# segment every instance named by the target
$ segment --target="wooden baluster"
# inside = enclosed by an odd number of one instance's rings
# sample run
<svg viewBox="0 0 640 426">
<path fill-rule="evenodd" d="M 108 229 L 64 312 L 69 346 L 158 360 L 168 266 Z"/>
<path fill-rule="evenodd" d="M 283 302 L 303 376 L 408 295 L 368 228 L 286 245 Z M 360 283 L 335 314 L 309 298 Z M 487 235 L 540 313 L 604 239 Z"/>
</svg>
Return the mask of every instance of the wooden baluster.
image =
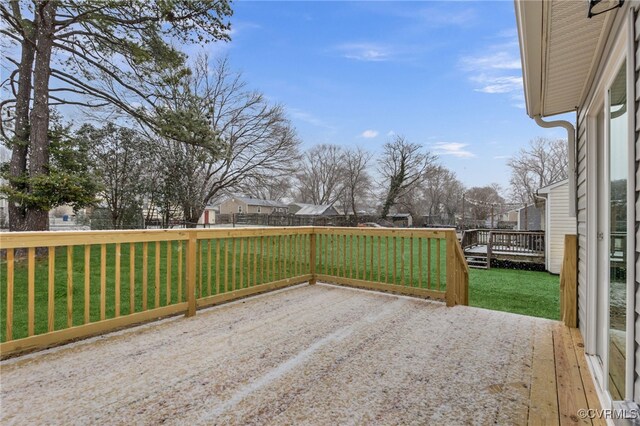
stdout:
<svg viewBox="0 0 640 426">
<path fill-rule="evenodd" d="M 154 259 L 155 263 L 154 290 L 154 307 L 158 308 L 160 304 L 160 257 L 161 255 L 160 242 L 156 240 L 155 247 L 155 252 Z"/>
<path fill-rule="evenodd" d="M 207 242 L 207 296 L 211 296 L 212 294 L 212 246 L 211 239 L 208 239 Z"/>
<path fill-rule="evenodd" d="M 14 300 L 14 248 L 9 248 L 7 251 L 7 296 L 6 307 L 7 311 L 6 316 L 6 340 L 8 341 L 13 340 L 13 318 L 14 310 L 13 306 Z"/>
<path fill-rule="evenodd" d="M 90 322 L 90 255 L 91 245 L 85 245 L 84 248 L 84 323 L 86 324 Z M 53 331 L 52 327 L 49 331 Z M 54 251 L 55 254 L 55 248 Z"/>
<path fill-rule="evenodd" d="M 385 261 L 386 262 L 385 269 L 385 278 L 384 282 L 388 284 L 389 269 L 390 265 L 389 261 L 390 253 L 390 246 L 389 242 L 390 240 L 388 236 L 385 236 L 385 247 L 386 252 Z"/>
<path fill-rule="evenodd" d="M 410 245 L 410 252 L 409 254 L 410 258 L 409 265 L 410 273 L 409 280 L 410 278 L 409 285 L 411 287 L 415 287 L 414 282 L 413 277 L 414 279 L 413 269 L 414 249 L 414 239 L 412 235 L 409 239 Z"/>
<path fill-rule="evenodd" d="M 198 269 L 197 267 L 198 281 L 198 298 L 201 298 L 203 295 L 203 257 L 202 253 L 203 249 L 203 241 L 201 240 L 196 243 L 198 254 L 197 263 Z"/>
<path fill-rule="evenodd" d="M 229 239 L 224 239 L 224 253 L 224 279 L 222 287 L 223 287 L 223 292 L 225 292 L 229 291 L 230 284 L 230 280 L 228 267 L 229 261 Z"/>
<path fill-rule="evenodd" d="M 183 242 L 181 239 L 178 243 L 178 302 L 182 302 L 184 300 L 183 289 Z"/>
<path fill-rule="evenodd" d="M 48 333 L 54 331 L 55 325 L 55 247 L 48 247 L 48 307 L 47 311 L 48 315 L 48 328 L 47 326 Z M 85 280 L 86 282 L 87 271 L 85 265 Z"/>
<path fill-rule="evenodd" d="M 248 237 L 247 240 L 247 257 L 246 264 L 247 268 L 246 279 L 246 286 L 247 288 L 251 287 L 252 257 L 252 237 Z"/>
<path fill-rule="evenodd" d="M 232 237 L 231 242 L 232 264 L 232 291 L 236 291 L 236 273 L 237 269 L 236 252 L 236 239 Z"/>
<path fill-rule="evenodd" d="M 33 336 L 35 332 L 35 324 L 34 326 L 35 318 L 35 247 L 29 247 L 28 252 L 28 294 L 27 298 L 28 300 L 28 336 Z"/>
<path fill-rule="evenodd" d="M 360 279 L 360 264 L 361 260 L 360 253 L 360 235 L 356 235 L 355 237 L 356 243 L 356 254 L 355 273 L 355 277 L 356 279 Z"/>
<path fill-rule="evenodd" d="M 254 248 L 253 253 L 253 284 L 255 287 L 258 283 L 258 239 L 257 237 L 253 239 Z"/>
<path fill-rule="evenodd" d="M 382 261 L 381 256 L 381 236 L 378 236 L 377 239 L 377 282 L 382 282 L 381 277 L 381 265 Z"/>
<path fill-rule="evenodd" d="M 221 281 L 220 279 L 222 274 L 220 260 L 220 254 L 221 244 L 222 240 L 218 239 L 216 241 L 216 294 L 218 294 L 222 293 L 221 285 Z"/>
<path fill-rule="evenodd" d="M 100 248 L 101 252 L 100 259 L 100 307 L 99 305 L 100 313 L 100 320 L 104 320 L 106 316 L 106 253 L 106 244 L 101 244 Z"/>
<path fill-rule="evenodd" d="M 263 263 L 265 267 L 265 279 L 262 281 L 263 283 L 270 282 L 271 263 L 271 237 L 266 235 L 265 240 L 265 254 L 263 257 Z"/>
<path fill-rule="evenodd" d="M 441 289 L 441 238 L 436 239 L 436 270 L 437 286 L 437 290 L 440 291 Z"/>
<path fill-rule="evenodd" d="M 172 283 L 173 279 L 172 274 L 172 249 L 173 241 L 166 241 L 166 264 L 167 262 L 166 269 L 166 304 L 168 307 L 171 303 L 172 297 Z"/>
<path fill-rule="evenodd" d="M 264 236 L 260 236 L 260 282 L 261 284 L 265 282 L 265 251 L 266 253 L 265 246 L 265 238 Z"/>
<path fill-rule="evenodd" d="M 67 246 L 67 327 L 73 327 L 73 246 Z"/>
<path fill-rule="evenodd" d="M 130 291 L 129 298 L 129 312 L 130 314 L 135 312 L 135 252 L 135 244 L 131 242 L 129 246 L 130 254 L 130 267 L 129 274 L 130 280 L 129 293 Z"/>
<path fill-rule="evenodd" d="M 401 285 L 404 286 L 405 284 L 405 272 L 406 274 L 405 267 L 405 243 L 406 239 L 404 237 L 400 237 L 400 241 L 401 245 L 400 244 L 401 258 Z"/>
<path fill-rule="evenodd" d="M 323 234 L 324 246 L 324 250 L 323 255 L 324 259 L 323 266 L 323 270 L 325 274 L 329 275 L 331 274 L 330 269 L 330 255 L 328 247 L 329 235 L 328 234 L 324 235 Z"/>
<path fill-rule="evenodd" d="M 353 259 L 354 253 L 353 246 L 354 236 L 350 234 L 349 251 L 349 278 L 353 278 L 353 273 L 354 257 Z"/>
<path fill-rule="evenodd" d="M 432 288 L 432 268 L 431 247 L 432 243 L 430 238 L 426 238 L 427 248 L 427 275 L 428 277 L 427 288 L 430 289 Z"/>
<path fill-rule="evenodd" d="M 423 252 L 423 238 L 418 238 L 418 260 L 419 278 L 418 287 L 423 288 L 423 260 L 422 256 Z"/>
<path fill-rule="evenodd" d="M 371 236 L 370 256 L 370 281 L 374 281 L 374 236 Z"/>
<path fill-rule="evenodd" d="M 240 255 L 239 264 L 240 262 L 239 271 L 239 283 L 238 288 L 243 288 L 244 270 L 244 238 L 240 238 L 239 241 L 240 242 L 239 247 Z"/>
<path fill-rule="evenodd" d="M 115 316 L 116 318 L 120 316 L 120 296 L 121 284 L 120 279 L 121 281 L 120 273 L 121 273 L 120 269 L 121 261 L 121 244 L 116 242 L 115 249 L 115 289 L 114 293 L 115 299 Z"/>
<path fill-rule="evenodd" d="M 392 275 L 393 280 L 393 284 L 396 284 L 397 270 L 397 241 L 395 235 L 393 238 L 393 277 Z"/>
<path fill-rule="evenodd" d="M 362 280 L 366 280 L 367 278 L 367 236 L 363 234 L 363 269 Z"/>
<path fill-rule="evenodd" d="M 142 296 L 142 310 L 145 311 L 148 309 L 148 242 L 143 242 L 143 256 L 142 260 L 143 264 Z"/>
</svg>

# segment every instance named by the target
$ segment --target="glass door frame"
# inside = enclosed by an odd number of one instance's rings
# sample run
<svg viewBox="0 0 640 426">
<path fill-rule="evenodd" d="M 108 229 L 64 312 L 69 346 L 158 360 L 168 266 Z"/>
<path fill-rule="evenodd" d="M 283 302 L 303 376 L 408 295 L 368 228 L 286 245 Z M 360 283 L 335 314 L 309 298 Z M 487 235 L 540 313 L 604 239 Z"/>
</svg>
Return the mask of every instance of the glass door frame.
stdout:
<svg viewBox="0 0 640 426">
<path fill-rule="evenodd" d="M 588 355 L 589 363 L 605 408 L 613 408 L 614 402 L 608 389 L 609 323 L 609 305 L 608 284 L 606 291 L 606 320 L 604 324 L 598 322 L 598 299 L 604 296 L 598 292 L 603 287 L 598 285 L 598 267 L 609 267 L 609 260 L 598 259 L 598 222 L 600 217 L 609 223 L 610 215 L 609 208 L 601 209 L 603 203 L 599 197 L 603 195 L 608 206 L 610 196 L 609 179 L 609 148 L 610 144 L 609 113 L 609 90 L 624 62 L 626 66 L 626 85 L 628 120 L 627 144 L 629 153 L 627 189 L 627 261 L 626 310 L 625 387 L 624 396 L 625 400 L 633 400 L 635 356 L 635 256 L 635 193 L 634 143 L 635 137 L 635 109 L 634 94 L 635 86 L 633 22 L 633 14 L 629 14 L 629 19 L 624 20 L 606 59 L 595 90 L 588 105 L 586 117 L 587 129 L 587 151 L 586 155 L 587 181 L 587 258 L 585 263 L 587 279 L 586 298 L 585 351 Z M 602 355 L 601 364 L 596 355 L 598 333 L 606 333 L 607 349 Z M 605 143 L 604 156 L 598 156 L 597 143 Z M 598 182 L 598 167 L 603 167 L 603 182 Z M 604 111 L 604 123 L 598 123 L 598 114 Z M 603 140 L 598 139 L 598 126 L 602 126 Z M 608 228 L 603 238 L 610 244 Z M 598 190 L 604 184 L 603 192 Z"/>
</svg>

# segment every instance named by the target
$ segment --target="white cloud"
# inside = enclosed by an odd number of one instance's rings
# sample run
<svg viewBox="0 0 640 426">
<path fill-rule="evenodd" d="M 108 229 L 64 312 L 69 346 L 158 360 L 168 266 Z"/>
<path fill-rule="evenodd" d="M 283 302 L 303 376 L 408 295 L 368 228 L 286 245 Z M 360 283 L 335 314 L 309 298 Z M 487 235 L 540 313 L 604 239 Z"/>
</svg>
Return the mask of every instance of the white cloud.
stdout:
<svg viewBox="0 0 640 426">
<path fill-rule="evenodd" d="M 501 43 L 482 47 L 482 53 L 463 56 L 459 61 L 459 68 L 468 74 L 469 79 L 475 87 L 473 91 L 489 94 L 507 95 L 513 107 L 524 108 L 524 96 L 521 72 L 521 64 L 516 33 L 513 29 L 500 32 L 497 37 L 508 39 Z"/>
<path fill-rule="evenodd" d="M 379 132 L 375 130 L 366 130 L 361 133 L 360 137 L 367 138 L 374 138 L 378 136 Z"/>
<path fill-rule="evenodd" d="M 507 155 L 497 155 L 499 156 L 495 156 L 492 158 L 497 159 L 507 159 L 511 157 Z"/>
<path fill-rule="evenodd" d="M 508 51 L 498 51 L 487 55 L 477 56 L 471 56 L 463 57 L 460 62 L 463 68 L 472 71 L 493 69 L 498 70 L 521 70 L 521 62 L 519 57 Z"/>
<path fill-rule="evenodd" d="M 386 135 L 386 136 L 391 137 L 392 137 L 396 135 L 396 132 L 394 130 L 390 130 Z"/>
<path fill-rule="evenodd" d="M 438 142 L 433 145 L 436 154 L 441 155 L 449 155 L 454 156 L 460 158 L 471 158 L 476 156 L 475 154 L 465 149 L 469 144 L 454 142 Z"/>
<path fill-rule="evenodd" d="M 317 117 L 312 114 L 302 110 L 294 108 L 288 108 L 288 111 L 292 118 L 299 120 L 317 127 L 320 127 L 330 129 L 334 128 L 321 119 Z"/>
<path fill-rule="evenodd" d="M 384 45 L 373 43 L 346 43 L 337 47 L 337 50 L 341 52 L 342 56 L 349 59 L 364 61 L 386 61 L 391 59 L 391 55 L 392 49 Z"/>
<path fill-rule="evenodd" d="M 517 76 L 491 76 L 482 74 L 469 78 L 473 81 L 480 84 L 481 88 L 473 89 L 479 92 L 492 94 L 499 93 L 503 93 L 522 92 L 522 78 Z"/>
</svg>

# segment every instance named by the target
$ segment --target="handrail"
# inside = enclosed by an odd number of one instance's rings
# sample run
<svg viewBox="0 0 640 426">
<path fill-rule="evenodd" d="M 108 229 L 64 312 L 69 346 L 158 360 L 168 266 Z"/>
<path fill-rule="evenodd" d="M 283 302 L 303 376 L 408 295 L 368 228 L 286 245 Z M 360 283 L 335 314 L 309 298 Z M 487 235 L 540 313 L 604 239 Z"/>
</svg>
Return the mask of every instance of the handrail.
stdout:
<svg viewBox="0 0 640 426">
<path fill-rule="evenodd" d="M 314 283 L 319 280 L 340 284 L 444 300 L 449 306 L 468 303 L 468 267 L 454 229 L 309 227 L 230 228 L 208 228 L 157 230 L 38 232 L 0 233 L 0 273 L 6 296 L 1 314 L 5 327 L 1 331 L 0 356 L 51 345 L 170 315 L 195 316 L 197 309 L 265 291 L 305 282 Z"/>
</svg>

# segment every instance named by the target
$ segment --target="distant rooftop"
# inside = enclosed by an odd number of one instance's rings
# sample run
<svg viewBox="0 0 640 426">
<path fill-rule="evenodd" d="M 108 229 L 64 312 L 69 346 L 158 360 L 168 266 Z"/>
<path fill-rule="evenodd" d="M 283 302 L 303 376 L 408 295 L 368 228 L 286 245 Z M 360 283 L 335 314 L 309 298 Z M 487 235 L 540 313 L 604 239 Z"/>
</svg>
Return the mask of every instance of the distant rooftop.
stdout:
<svg viewBox="0 0 640 426">
<path fill-rule="evenodd" d="M 259 206 L 270 207 L 285 208 L 289 206 L 284 203 L 278 201 L 270 200 L 259 199 L 248 197 L 241 197 L 235 196 L 231 198 L 237 200 L 238 200 L 252 206 Z"/>
</svg>

